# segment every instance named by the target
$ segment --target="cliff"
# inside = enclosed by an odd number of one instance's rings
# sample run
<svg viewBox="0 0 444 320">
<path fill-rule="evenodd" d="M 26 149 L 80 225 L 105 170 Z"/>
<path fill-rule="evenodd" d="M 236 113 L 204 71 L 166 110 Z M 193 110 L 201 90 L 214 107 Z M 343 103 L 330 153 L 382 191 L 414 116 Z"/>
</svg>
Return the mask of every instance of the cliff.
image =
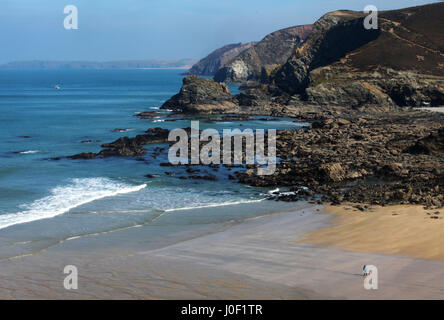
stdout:
<svg viewBox="0 0 444 320">
<path fill-rule="evenodd" d="M 232 108 L 219 109 L 225 112 L 236 112 L 293 116 L 300 116 L 300 109 L 310 109 L 325 112 L 330 108 L 342 108 L 341 112 L 354 109 L 358 111 L 386 111 L 396 107 L 440 106 L 444 104 L 444 7 L 444 2 L 379 13 L 378 29 L 364 29 L 365 14 L 361 12 L 345 11 L 337 11 L 326 14 L 315 23 L 313 27 L 309 26 L 285 29 L 272 34 L 251 48 L 246 50 L 215 74 L 215 81 L 232 81 L 261 80 L 261 84 L 250 82 L 247 90 L 236 96 L 225 96 L 217 95 L 217 104 L 221 105 L 224 98 L 227 102 L 226 107 L 235 104 Z M 214 96 L 207 96 L 204 100 L 201 95 L 200 100 L 209 105 Z M 307 39 L 303 43 L 302 30 L 307 34 L 311 31 Z M 196 102 L 192 109 L 206 112 L 205 106 L 196 109 Z M 208 112 L 215 112 L 213 107 Z"/>
<path fill-rule="evenodd" d="M 306 25 L 302 26 L 297 26 L 284 29 L 274 32 L 268 35 L 262 40 L 250 48 L 244 51 L 228 62 L 216 72 L 214 79 L 219 82 L 240 82 L 248 80 L 256 80 L 260 79 L 263 73 L 267 74 L 276 67 L 286 62 L 287 60 L 304 41 L 310 33 L 313 25 Z"/>
<path fill-rule="evenodd" d="M 444 47 L 444 19 L 444 2 L 429 5 L 379 13 L 379 25 L 377 30 L 367 30 L 363 27 L 364 13 L 345 11 L 328 13 L 316 22 L 310 37 L 296 53 L 272 75 L 272 82 L 282 92 L 289 95 L 299 94 L 302 101 L 320 105 L 338 105 L 356 107 L 367 105 L 431 106 L 444 104 L 444 56 L 442 52 Z"/>
<path fill-rule="evenodd" d="M 217 49 L 204 58 L 195 63 L 189 71 L 184 74 L 188 75 L 197 75 L 212 76 L 222 67 L 228 62 L 237 56 L 242 52 L 252 47 L 256 43 L 254 42 L 244 44 L 240 43 L 227 45 L 221 48 Z"/>
</svg>

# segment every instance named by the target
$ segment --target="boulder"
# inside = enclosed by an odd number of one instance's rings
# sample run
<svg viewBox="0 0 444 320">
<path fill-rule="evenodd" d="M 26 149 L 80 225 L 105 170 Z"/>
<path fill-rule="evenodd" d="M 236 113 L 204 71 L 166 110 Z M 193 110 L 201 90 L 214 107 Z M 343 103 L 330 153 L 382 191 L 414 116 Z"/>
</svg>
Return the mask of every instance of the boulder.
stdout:
<svg viewBox="0 0 444 320">
<path fill-rule="evenodd" d="M 179 93 L 175 95 L 164 103 L 161 108 L 188 113 L 198 113 L 202 112 L 209 113 L 216 113 L 233 110 L 234 111 L 236 104 L 234 97 L 230 93 L 228 87 L 224 84 L 218 83 L 211 79 L 201 78 L 194 75 L 184 77 L 182 87 Z"/>
</svg>

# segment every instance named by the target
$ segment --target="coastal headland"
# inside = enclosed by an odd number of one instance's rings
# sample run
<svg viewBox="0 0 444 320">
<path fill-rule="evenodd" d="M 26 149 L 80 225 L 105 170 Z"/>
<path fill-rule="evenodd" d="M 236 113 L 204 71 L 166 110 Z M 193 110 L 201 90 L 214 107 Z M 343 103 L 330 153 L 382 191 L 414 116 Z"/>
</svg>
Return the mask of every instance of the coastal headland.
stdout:
<svg viewBox="0 0 444 320">
<path fill-rule="evenodd" d="M 272 175 L 257 175 L 258 165 L 210 165 L 211 168 L 228 167 L 229 179 L 244 184 L 270 190 L 265 201 L 284 201 L 294 205 L 293 209 L 248 219 L 207 226 L 205 230 L 149 249 L 131 246 L 141 244 L 137 236 L 149 234 L 151 225 L 65 241 L 38 254 L 0 261 L 0 298 L 38 298 L 207 299 L 444 299 L 444 279 L 440 276 L 444 266 L 443 223 L 444 191 L 444 113 L 425 111 L 444 106 L 444 45 L 443 30 L 444 2 L 424 6 L 379 12 L 379 29 L 366 30 L 363 25 L 365 14 L 361 12 L 337 11 L 325 14 L 312 26 L 304 26 L 278 33 L 250 46 L 219 69 L 214 79 L 186 76 L 179 92 L 165 102 L 159 111 L 148 111 L 137 114 L 145 122 L 201 119 L 208 122 L 240 120 L 245 122 L 283 117 L 306 124 L 303 128 L 277 131 L 276 149 L 279 160 Z M 66 156 L 74 161 L 93 161 L 98 158 L 127 157 L 137 161 L 156 160 L 159 155 L 168 153 L 168 129 L 151 128 L 136 137 L 124 137 L 102 145 L 102 150 Z M 264 64 L 261 59 L 247 60 L 248 53 L 255 52 L 265 58 L 264 50 L 273 50 L 273 43 L 295 33 L 299 34 L 290 49 L 279 46 L 280 52 L 291 52 L 285 61 Z M 67 291 L 60 285 L 62 278 L 53 279 L 68 262 L 77 264 L 82 273 L 79 290 Z M 377 265 L 380 287 L 377 291 L 363 288 L 362 265 Z M 182 165 L 186 173 L 176 178 L 218 180 L 212 175 L 199 175 L 194 165 Z M 228 83 L 241 80 L 240 93 L 231 94 Z M 146 178 L 155 180 L 156 176 L 147 172 Z M 147 146 L 165 144 L 149 151 Z M 159 166 L 177 166 L 166 162 Z"/>
<path fill-rule="evenodd" d="M 280 130 L 277 134 L 277 155 L 280 160 L 274 175 L 258 175 L 254 166 L 245 166 L 232 173 L 230 178 L 244 184 L 261 187 L 285 187 L 294 193 L 275 194 L 273 199 L 292 201 L 311 199 L 320 203 L 334 203 L 351 202 L 377 205 L 398 204 L 421 204 L 429 208 L 441 208 L 444 204 L 444 139 L 443 114 L 426 112 L 421 107 L 433 108 L 444 105 L 444 55 L 440 52 L 444 44 L 441 34 L 435 32 L 442 26 L 443 2 L 428 5 L 378 13 L 380 24 L 377 30 L 364 28 L 363 21 L 365 17 L 364 13 L 349 11 L 337 11 L 325 14 L 311 27 L 297 27 L 294 31 L 300 33 L 303 29 L 304 41 L 299 36 L 297 47 L 285 63 L 265 72 L 268 76 L 249 78 L 244 81 L 239 94 L 231 94 L 226 83 L 193 75 L 185 77 L 180 92 L 165 102 L 161 108 L 165 112 L 145 112 L 138 115 L 152 122 L 163 117 L 164 121 L 174 121 L 199 117 L 205 121 L 254 120 L 251 116 L 288 117 L 297 121 L 311 123 L 308 127 L 296 130 Z M 134 138 L 125 138 L 103 145 L 103 150 L 96 154 L 92 153 L 74 155 L 75 160 L 112 156 L 139 156 L 146 153 L 145 145 L 167 141 L 168 133 L 166 129 L 154 128 Z M 266 37 L 269 49 L 280 38 Z M 252 47 L 264 49 L 260 42 Z M 397 58 L 398 51 L 402 51 L 402 59 Z M 309 190 L 298 192 L 303 186 Z M 242 59 L 245 50 L 237 59 Z"/>
</svg>

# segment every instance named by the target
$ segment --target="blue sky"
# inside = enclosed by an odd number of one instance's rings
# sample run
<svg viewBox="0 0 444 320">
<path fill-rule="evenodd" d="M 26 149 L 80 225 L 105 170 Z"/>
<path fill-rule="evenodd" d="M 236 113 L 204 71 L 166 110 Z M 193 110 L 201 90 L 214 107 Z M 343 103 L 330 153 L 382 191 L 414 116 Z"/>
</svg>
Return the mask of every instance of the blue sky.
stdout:
<svg viewBox="0 0 444 320">
<path fill-rule="evenodd" d="M 312 23 L 326 12 L 341 9 L 362 10 L 368 4 L 376 5 L 379 10 L 399 8 L 436 2 L 432 0 L 425 1 L 413 0 L 224 0 L 0 0 L 0 39 L 2 46 L 0 53 L 0 63 L 18 60 L 100 60 L 143 59 L 200 58 L 217 48 L 228 43 L 243 42 L 262 39 L 268 33 L 289 26 Z M 63 8 L 70 4 L 77 6 L 79 13 L 79 30 L 64 30 L 63 25 L 64 15 Z"/>
</svg>

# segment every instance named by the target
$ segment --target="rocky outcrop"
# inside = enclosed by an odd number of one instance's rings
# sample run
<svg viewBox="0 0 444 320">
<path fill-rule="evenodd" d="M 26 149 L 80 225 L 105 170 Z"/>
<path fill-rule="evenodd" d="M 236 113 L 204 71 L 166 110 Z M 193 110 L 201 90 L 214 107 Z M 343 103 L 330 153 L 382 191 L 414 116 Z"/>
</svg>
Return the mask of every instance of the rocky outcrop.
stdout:
<svg viewBox="0 0 444 320">
<path fill-rule="evenodd" d="M 71 159 L 88 159 L 101 158 L 113 156 L 128 157 L 134 157 L 144 155 L 147 151 L 142 147 L 145 145 L 161 143 L 167 143 L 168 141 L 169 130 L 160 128 L 149 128 L 144 135 L 138 135 L 134 138 L 124 137 L 120 138 L 113 142 L 104 144 L 102 146 L 103 150 L 98 153 L 82 153 L 67 157 Z"/>
<path fill-rule="evenodd" d="M 164 103 L 161 108 L 188 113 L 219 113 L 227 110 L 231 110 L 236 107 L 237 103 L 233 96 L 231 95 L 227 86 L 216 82 L 212 79 L 200 78 L 194 75 L 184 77 L 182 87 L 179 93 L 175 95 Z"/>
<path fill-rule="evenodd" d="M 415 154 L 424 154 L 426 155 L 444 153 L 444 126 L 436 131 L 432 132 L 429 136 L 418 140 L 415 144 L 407 148 L 404 152 Z"/>
<path fill-rule="evenodd" d="M 249 114 L 275 115 L 274 113 L 282 107 L 277 98 L 273 99 L 265 87 L 253 88 L 244 91 L 236 95 L 231 95 L 228 88 L 225 84 L 216 82 L 212 79 L 202 78 L 192 75 L 184 78 L 182 87 L 179 93 L 175 95 L 164 103 L 160 109 L 165 109 L 172 110 L 186 114 L 193 114 L 197 113 L 206 114 L 222 114 L 226 113 Z"/>
<path fill-rule="evenodd" d="M 444 12 L 444 2 L 429 5 L 379 13 L 379 26 L 377 30 L 366 30 L 363 25 L 364 13 L 348 11 L 339 11 L 326 14 L 316 22 L 309 38 L 284 65 L 275 71 L 271 78 L 274 85 L 283 92 L 290 95 L 298 95 L 301 101 L 319 105 L 338 105 L 356 107 L 371 105 L 402 106 L 435 106 L 444 104 L 444 56 L 442 52 L 444 48 L 444 37 L 436 30 L 444 30 L 443 16 Z"/>
<path fill-rule="evenodd" d="M 306 25 L 302 26 L 297 26 L 284 29 L 274 32 L 268 35 L 262 40 L 250 48 L 244 51 L 221 68 L 216 73 L 214 79 L 219 82 L 242 82 L 248 80 L 258 80 L 262 78 L 267 78 L 271 71 L 284 63 L 306 39 L 310 33 L 313 25 Z"/>
<path fill-rule="evenodd" d="M 248 112 L 258 114 L 291 115 L 291 110 L 297 110 L 307 105 L 324 109 L 335 107 L 350 109 L 364 109 L 376 111 L 387 111 L 399 107 L 444 106 L 444 39 L 440 30 L 444 30 L 444 2 L 428 5 L 379 13 L 379 24 L 377 30 L 364 28 L 365 15 L 361 12 L 339 11 L 326 14 L 312 26 L 304 26 L 285 29 L 272 34 L 251 48 L 246 50 L 214 75 L 216 81 L 246 81 L 242 87 L 245 91 L 235 96 L 226 94 L 211 81 L 188 79 L 181 92 L 165 104 L 167 108 L 206 113 Z"/>
<path fill-rule="evenodd" d="M 406 71 L 396 71 L 392 69 L 379 68 L 372 72 L 349 72 L 347 69 L 342 72 L 338 72 L 339 68 L 328 66 L 315 69 L 309 74 L 309 84 L 303 95 L 306 102 L 319 105 L 331 105 L 348 106 L 352 108 L 374 105 L 375 106 L 408 106 L 412 107 L 431 106 L 439 106 L 444 104 L 444 79 L 414 73 Z"/>
<path fill-rule="evenodd" d="M 304 187 L 313 195 L 323 195 L 323 200 L 338 203 L 345 201 L 376 204 L 409 203 L 440 207 L 444 204 L 444 195 L 442 191 L 444 187 L 444 129 L 442 125 L 444 115 L 440 114 L 435 115 L 409 111 L 391 114 L 368 114 L 363 118 L 354 116 L 346 118 L 330 117 L 316 121 L 307 130 L 289 130 L 277 131 L 277 156 L 281 159 L 274 174 L 269 176 L 259 176 L 254 170 L 239 171 L 236 175 L 240 182 L 255 186 L 266 187 L 287 187 L 294 192 Z M 302 196 L 298 191 L 291 194 L 284 193 L 285 200 L 297 200 Z"/>
<path fill-rule="evenodd" d="M 251 42 L 244 44 L 240 43 L 227 45 L 214 51 L 207 56 L 196 63 L 192 67 L 185 75 L 197 75 L 212 76 L 222 67 L 228 62 L 232 60 L 242 52 L 250 48 L 255 45 L 255 42 Z"/>
</svg>

